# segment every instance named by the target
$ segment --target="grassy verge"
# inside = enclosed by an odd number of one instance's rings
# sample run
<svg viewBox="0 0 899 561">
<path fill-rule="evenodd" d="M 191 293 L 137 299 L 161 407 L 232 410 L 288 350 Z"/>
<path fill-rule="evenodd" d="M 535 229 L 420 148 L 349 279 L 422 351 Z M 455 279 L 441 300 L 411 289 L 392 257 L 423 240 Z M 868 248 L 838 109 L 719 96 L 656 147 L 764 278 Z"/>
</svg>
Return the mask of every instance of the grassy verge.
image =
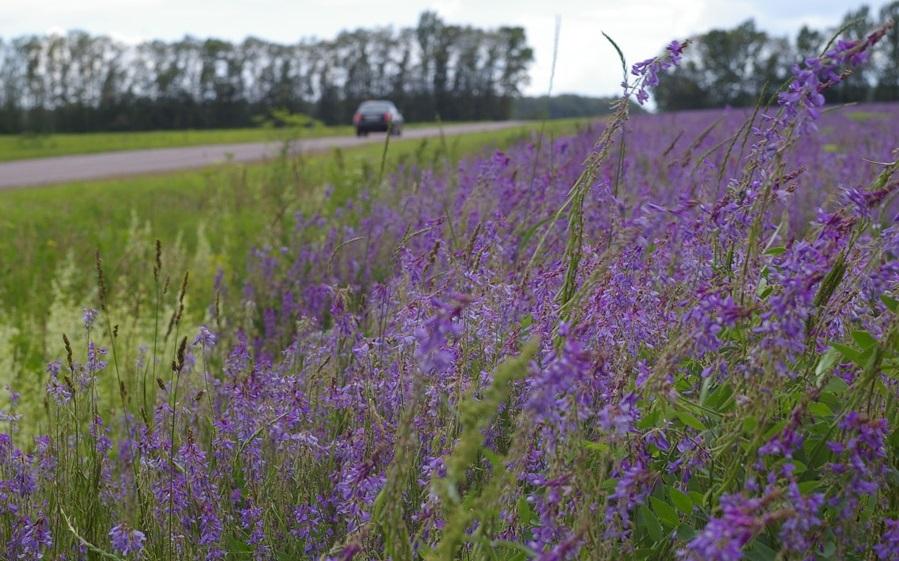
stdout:
<svg viewBox="0 0 899 561">
<path fill-rule="evenodd" d="M 383 143 L 252 165 L 227 164 L 201 170 L 151 176 L 64 184 L 36 189 L 13 190 L 0 193 L 0 332 L 4 322 L 16 328 L 7 332 L 7 351 L 0 340 L 0 354 L 14 352 L 17 364 L 34 368 L 47 343 L 58 339 L 52 319 L 66 314 L 53 308 L 68 307 L 68 313 L 92 302 L 94 253 L 101 250 L 108 276 L 123 295 L 147 277 L 155 240 L 161 240 L 171 270 L 190 270 L 194 312 L 202 313 L 211 298 L 214 275 L 220 270 L 237 286 L 248 251 L 257 244 L 276 244 L 294 225 L 296 213 L 326 215 L 365 183 L 374 181 L 403 163 L 426 167 L 445 165 L 489 147 L 503 147 L 524 139 L 540 126 L 528 125 L 505 130 L 422 140 L 391 140 L 386 155 Z M 570 120 L 547 123 L 546 134 L 552 136 L 573 132 L 581 121 Z"/>
<path fill-rule="evenodd" d="M 205 145 L 276 141 L 283 141 L 289 138 L 311 138 L 329 136 L 345 136 L 353 134 L 353 126 L 320 126 L 322 127 L 296 129 L 254 128 L 201 130 L 155 131 L 35 135 L 0 135 L 0 161 L 10 161 L 23 159 L 131 150 Z M 433 123 L 409 123 L 405 128 L 417 128 L 435 125 Z"/>
</svg>

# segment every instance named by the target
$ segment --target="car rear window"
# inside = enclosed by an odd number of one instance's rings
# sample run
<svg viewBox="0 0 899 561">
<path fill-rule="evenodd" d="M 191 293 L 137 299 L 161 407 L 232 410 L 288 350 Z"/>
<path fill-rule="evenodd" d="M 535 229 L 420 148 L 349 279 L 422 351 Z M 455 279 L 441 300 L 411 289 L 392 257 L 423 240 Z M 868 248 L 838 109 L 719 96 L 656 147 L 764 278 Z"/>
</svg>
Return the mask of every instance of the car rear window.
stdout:
<svg viewBox="0 0 899 561">
<path fill-rule="evenodd" d="M 378 112 L 386 112 L 392 110 L 392 104 L 385 102 L 365 102 L 360 105 L 359 111 Z"/>
</svg>

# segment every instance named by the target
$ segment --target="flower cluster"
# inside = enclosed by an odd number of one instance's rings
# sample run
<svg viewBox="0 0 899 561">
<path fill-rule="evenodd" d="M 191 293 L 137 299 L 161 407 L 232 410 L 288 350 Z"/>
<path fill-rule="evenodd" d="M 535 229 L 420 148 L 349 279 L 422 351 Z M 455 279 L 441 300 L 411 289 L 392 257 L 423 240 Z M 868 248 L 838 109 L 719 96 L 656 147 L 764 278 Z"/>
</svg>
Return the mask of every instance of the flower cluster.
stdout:
<svg viewBox="0 0 899 561">
<path fill-rule="evenodd" d="M 126 556 L 140 553 L 143 548 L 146 537 L 141 531 L 134 529 L 129 529 L 126 524 L 120 524 L 113 527 L 109 532 L 109 536 L 112 546 L 116 552 Z"/>
<path fill-rule="evenodd" d="M 680 552 L 681 558 L 714 561 L 737 561 L 742 558 L 742 549 L 752 537 L 766 526 L 766 521 L 762 513 L 762 500 L 757 498 L 748 498 L 738 495 L 726 495 L 721 498 L 722 515 L 712 519 L 699 534 L 688 543 L 686 548 Z"/>
<path fill-rule="evenodd" d="M 680 42 L 675 40 L 668 45 L 662 55 L 636 63 L 632 66 L 631 73 L 638 78 L 636 98 L 640 105 L 645 104 L 649 98 L 648 89 L 657 86 L 659 82 L 659 74 L 680 64 L 683 53 L 687 46 L 687 42 Z"/>
</svg>

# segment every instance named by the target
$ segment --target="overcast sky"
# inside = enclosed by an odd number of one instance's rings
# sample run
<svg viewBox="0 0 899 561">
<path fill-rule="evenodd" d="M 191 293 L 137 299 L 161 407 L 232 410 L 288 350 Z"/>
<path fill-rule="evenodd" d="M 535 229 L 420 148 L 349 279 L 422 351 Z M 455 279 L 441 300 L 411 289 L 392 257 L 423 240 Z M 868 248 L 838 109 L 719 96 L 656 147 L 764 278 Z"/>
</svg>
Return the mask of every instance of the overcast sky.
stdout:
<svg viewBox="0 0 899 561">
<path fill-rule="evenodd" d="M 618 42 L 630 62 L 654 55 L 665 43 L 716 27 L 728 27 L 753 17 L 761 28 L 778 33 L 794 33 L 803 23 L 823 28 L 837 24 L 847 10 L 863 3 L 851 0 L 378 0 L 0 0 L 0 37 L 76 29 L 109 35 L 130 42 L 153 38 L 176 39 L 188 34 L 203 37 L 211 36 L 238 41 L 249 35 L 281 42 L 293 42 L 302 37 L 332 38 L 342 29 L 391 25 L 399 27 L 414 25 L 420 12 L 433 9 L 449 22 L 479 26 L 522 25 L 536 54 L 526 94 L 546 93 L 551 67 L 556 14 L 561 17 L 561 32 L 554 91 L 598 95 L 614 94 L 620 81 L 620 64 L 599 31 L 605 31 Z M 873 0 L 866 3 L 878 10 L 887 0 Z"/>
</svg>

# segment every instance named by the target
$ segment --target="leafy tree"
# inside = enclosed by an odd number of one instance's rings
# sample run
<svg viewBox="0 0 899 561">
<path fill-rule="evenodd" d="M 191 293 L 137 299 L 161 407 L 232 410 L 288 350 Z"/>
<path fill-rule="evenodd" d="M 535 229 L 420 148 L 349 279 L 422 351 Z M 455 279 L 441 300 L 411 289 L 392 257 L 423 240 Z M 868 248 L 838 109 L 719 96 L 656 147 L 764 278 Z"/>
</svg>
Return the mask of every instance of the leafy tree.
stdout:
<svg viewBox="0 0 899 561">
<path fill-rule="evenodd" d="M 899 25 L 892 28 L 880 43 L 881 49 L 876 53 L 877 59 L 875 63 L 878 69 L 878 78 L 874 93 L 874 99 L 881 101 L 892 101 L 899 100 Z M 891 19 L 899 24 L 899 1 L 894 1 L 882 7 L 879 17 L 880 22 Z"/>
<path fill-rule="evenodd" d="M 615 98 L 611 97 L 592 97 L 569 94 L 562 94 L 549 97 L 545 96 L 529 97 L 519 97 L 514 100 L 512 106 L 512 117 L 516 119 L 540 119 L 547 118 L 552 119 L 599 116 L 611 113 L 611 106 Z M 636 106 L 631 108 L 631 112 L 641 112 Z"/>
<path fill-rule="evenodd" d="M 848 11 L 837 27 L 820 30 L 803 25 L 792 42 L 784 37 L 772 36 L 758 29 L 751 19 L 731 29 L 716 29 L 694 38 L 694 46 L 688 50 L 680 67 L 663 77 L 655 93 L 656 103 L 661 110 L 694 109 L 727 106 L 753 106 L 764 93 L 766 102 L 774 98 L 770 94 L 778 90 L 796 65 L 820 53 L 836 33 L 838 40 L 862 40 L 877 23 L 899 17 L 899 0 L 882 7 L 876 18 L 867 5 Z M 862 67 L 825 93 L 827 102 L 838 103 L 861 101 L 899 101 L 899 31 L 894 27 L 873 51 L 873 63 Z"/>
<path fill-rule="evenodd" d="M 132 47 L 105 37 L 74 31 L 64 35 L 30 36 L 0 42 L 0 128 L 1 132 L 119 130 L 250 126 L 275 110 L 308 114 L 329 124 L 348 122 L 359 102 L 369 98 L 394 98 L 409 120 L 435 119 L 504 119 L 510 116 L 511 102 L 527 79 L 527 68 L 533 58 L 522 28 L 481 29 L 446 24 L 434 12 L 424 12 L 415 28 L 358 29 L 341 33 L 333 40 L 279 44 L 252 37 L 240 43 L 187 36 L 177 41 L 148 41 Z"/>
<path fill-rule="evenodd" d="M 660 108 L 668 110 L 728 106 L 745 106 L 754 104 L 764 84 L 775 84 L 783 80 L 785 73 L 784 49 L 789 47 L 782 41 L 773 40 L 764 32 L 757 29 L 754 21 L 748 20 L 731 30 L 715 29 L 695 39 L 693 47 L 688 50 L 684 61 L 679 68 L 660 84 L 656 92 L 656 99 Z"/>
</svg>

